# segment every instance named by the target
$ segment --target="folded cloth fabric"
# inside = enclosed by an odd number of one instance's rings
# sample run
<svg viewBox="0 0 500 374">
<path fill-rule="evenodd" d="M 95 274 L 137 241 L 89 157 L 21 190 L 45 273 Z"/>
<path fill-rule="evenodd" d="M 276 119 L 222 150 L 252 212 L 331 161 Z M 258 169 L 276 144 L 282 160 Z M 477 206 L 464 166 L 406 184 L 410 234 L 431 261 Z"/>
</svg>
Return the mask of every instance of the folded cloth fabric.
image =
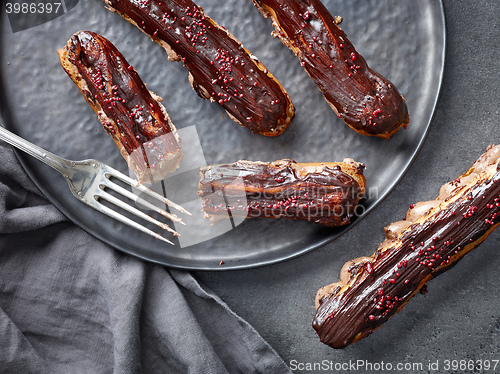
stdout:
<svg viewBox="0 0 500 374">
<path fill-rule="evenodd" d="M 0 285 L 0 369 L 1 373 L 93 373 L 169 373 L 217 374 L 228 373 L 290 373 L 291 371 L 277 354 L 249 324 L 236 315 L 215 295 L 200 283 L 188 272 L 164 268 L 121 253 L 99 241 L 70 222 L 51 204 L 46 200 L 21 167 L 12 149 L 8 145 L 0 144 Z"/>
</svg>

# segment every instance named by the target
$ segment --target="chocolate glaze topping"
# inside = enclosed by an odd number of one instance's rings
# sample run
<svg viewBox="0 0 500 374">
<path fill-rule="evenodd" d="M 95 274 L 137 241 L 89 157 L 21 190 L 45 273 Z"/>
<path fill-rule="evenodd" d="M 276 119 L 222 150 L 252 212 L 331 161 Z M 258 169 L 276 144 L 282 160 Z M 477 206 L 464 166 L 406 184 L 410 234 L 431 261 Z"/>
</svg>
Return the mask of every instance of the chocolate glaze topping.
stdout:
<svg viewBox="0 0 500 374">
<path fill-rule="evenodd" d="M 364 134 L 388 138 L 402 126 L 406 127 L 409 120 L 407 107 L 404 99 L 395 86 L 380 74 L 369 68 L 365 60 L 356 50 L 345 34 L 337 25 L 334 18 L 319 0 L 253 0 L 265 16 L 271 16 L 276 30 L 275 34 L 296 54 L 304 68 L 322 92 L 325 98 L 343 121 L 356 131 Z"/>
<path fill-rule="evenodd" d="M 336 348 L 342 348 L 368 335 L 395 314 L 429 280 L 452 267 L 469 251 L 481 243 L 500 222 L 500 173 L 497 166 L 497 171 L 490 179 L 480 180 L 471 187 L 458 187 L 466 189 L 458 198 L 448 197 L 446 209 L 439 209 L 424 221 L 410 225 L 392 246 L 382 251 L 378 250 L 371 261 L 366 263 L 351 276 L 352 281 L 343 289 L 338 288 L 328 296 L 322 299 L 313 322 L 313 326 L 322 342 Z"/>
<path fill-rule="evenodd" d="M 105 38 L 93 32 L 81 31 L 72 36 L 66 47 L 68 60 L 76 67 L 81 78 L 85 81 L 86 87 L 82 92 L 89 103 L 101 108 L 103 113 L 98 113 L 99 117 L 105 116 L 111 121 L 101 123 L 107 133 L 112 136 L 135 161 L 136 166 L 140 168 L 145 172 L 149 168 L 155 166 L 155 162 L 161 162 L 166 155 L 177 152 L 181 147 L 176 138 L 170 134 L 173 130 L 172 125 L 137 73 L 118 50 Z M 149 149 L 148 144 L 155 144 Z"/>
<path fill-rule="evenodd" d="M 284 130 L 293 117 L 294 108 L 288 95 L 281 86 L 254 56 L 244 49 L 238 41 L 206 15 L 202 9 L 189 0 L 104 0 L 112 9 L 131 20 L 154 40 L 163 45 L 167 43 L 171 49 L 182 61 L 191 74 L 193 89 L 203 98 L 208 98 L 219 103 L 237 122 L 255 132 L 267 135 L 277 135 Z"/>
<path fill-rule="evenodd" d="M 289 160 L 282 160 L 272 163 L 240 161 L 232 164 L 218 165 L 202 168 L 199 194 L 203 201 L 203 209 L 209 216 L 226 215 L 249 217 L 264 217 L 277 218 L 282 217 L 297 220 L 305 220 L 327 226 L 336 226 L 348 224 L 354 212 L 358 202 L 364 194 L 364 186 L 360 186 L 352 176 L 343 171 L 340 166 L 329 167 L 325 166 L 305 174 L 299 172 L 295 161 Z M 358 173 L 362 174 L 364 166 L 359 166 Z"/>
</svg>

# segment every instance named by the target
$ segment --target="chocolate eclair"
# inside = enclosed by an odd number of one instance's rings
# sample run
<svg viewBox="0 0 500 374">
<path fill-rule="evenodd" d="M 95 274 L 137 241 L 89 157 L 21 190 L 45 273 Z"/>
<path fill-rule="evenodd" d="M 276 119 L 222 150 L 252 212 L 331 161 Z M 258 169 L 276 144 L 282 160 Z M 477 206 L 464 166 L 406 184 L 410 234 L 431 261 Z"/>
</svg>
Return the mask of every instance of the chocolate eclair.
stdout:
<svg viewBox="0 0 500 374">
<path fill-rule="evenodd" d="M 363 174 L 364 165 L 346 158 L 343 162 L 319 163 L 298 163 L 292 160 L 280 160 L 270 163 L 255 161 L 239 161 L 229 164 L 207 166 L 200 169 L 199 194 L 202 200 L 202 209 L 213 224 L 223 218 L 233 217 L 256 218 L 284 218 L 296 220 L 304 220 L 326 226 L 340 226 L 349 224 L 358 204 L 364 195 L 366 182 Z"/>
<path fill-rule="evenodd" d="M 281 40 L 287 47 L 293 51 L 308 74 L 317 85 L 329 105 L 346 124 L 358 133 L 389 139 L 399 128 L 406 128 L 409 121 L 408 109 L 404 98 L 390 81 L 369 67 L 365 60 L 356 50 L 345 34 L 337 24 L 336 20 L 319 0 L 251 0 L 266 18 L 271 18 L 275 30 L 272 34 Z"/>
<path fill-rule="evenodd" d="M 189 72 L 189 80 L 196 93 L 201 97 L 219 103 L 234 121 L 254 132 L 269 136 L 277 136 L 285 130 L 293 118 L 295 109 L 288 94 L 282 86 L 263 64 L 253 55 L 227 30 L 204 13 L 203 9 L 189 0 L 104 0 L 110 10 L 119 14 L 125 19 L 137 27 L 165 49 L 170 60 L 181 61 Z"/>
<path fill-rule="evenodd" d="M 113 139 L 129 166 L 140 182 L 150 184 L 161 180 L 169 173 L 177 169 L 183 156 L 179 136 L 159 96 L 148 90 L 138 74 L 111 42 L 102 36 L 88 31 L 79 31 L 72 36 L 65 47 L 57 51 L 63 68 L 80 90 L 83 96 L 98 116 L 103 128 Z"/>
<path fill-rule="evenodd" d="M 343 348 L 369 335 L 401 309 L 429 280 L 450 269 L 467 253 L 479 245 L 500 224 L 500 146 L 491 146 L 474 164 L 469 170 L 457 179 L 442 186 L 438 197 L 434 200 L 411 205 L 404 220 L 392 223 L 385 228 L 386 238 L 371 257 L 363 257 L 349 262 L 344 266 L 339 282 L 324 287 L 318 291 L 316 299 L 317 312 L 312 323 L 322 342 L 334 348 Z"/>
</svg>

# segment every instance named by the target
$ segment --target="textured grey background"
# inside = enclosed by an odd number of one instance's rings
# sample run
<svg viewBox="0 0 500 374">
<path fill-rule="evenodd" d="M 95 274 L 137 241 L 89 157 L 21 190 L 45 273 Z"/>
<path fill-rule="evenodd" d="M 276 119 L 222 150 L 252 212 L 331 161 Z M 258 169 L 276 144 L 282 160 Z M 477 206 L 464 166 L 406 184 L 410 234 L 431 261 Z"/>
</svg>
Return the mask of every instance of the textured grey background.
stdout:
<svg viewBox="0 0 500 374">
<path fill-rule="evenodd" d="M 347 261 L 358 256 L 371 255 L 383 238 L 383 226 L 402 217 L 411 203 L 435 198 L 441 185 L 458 176 L 468 169 L 489 144 L 500 142 L 499 128 L 500 84 L 499 20 L 500 12 L 498 1 L 444 0 L 447 25 L 447 48 L 446 65 L 441 97 L 430 133 L 419 155 L 403 180 L 382 204 L 352 230 L 338 240 L 311 253 L 277 265 L 251 270 L 222 273 L 199 272 L 199 276 L 211 287 L 239 314 L 249 321 L 289 363 L 293 360 L 304 363 L 320 362 L 324 360 L 343 363 L 352 360 L 367 360 L 371 362 L 412 363 L 424 363 L 424 372 L 445 373 L 443 360 L 500 359 L 500 259 L 498 252 L 500 245 L 500 231 L 496 231 L 478 248 L 465 257 L 457 266 L 428 283 L 429 291 L 426 295 L 417 294 L 402 311 L 369 337 L 343 350 L 333 350 L 319 342 L 311 324 L 314 313 L 314 298 L 317 288 L 338 280 L 340 267 Z M 440 362 L 440 371 L 428 370 L 428 362 Z M 297 373 L 312 373 L 316 371 L 296 370 Z"/>
</svg>

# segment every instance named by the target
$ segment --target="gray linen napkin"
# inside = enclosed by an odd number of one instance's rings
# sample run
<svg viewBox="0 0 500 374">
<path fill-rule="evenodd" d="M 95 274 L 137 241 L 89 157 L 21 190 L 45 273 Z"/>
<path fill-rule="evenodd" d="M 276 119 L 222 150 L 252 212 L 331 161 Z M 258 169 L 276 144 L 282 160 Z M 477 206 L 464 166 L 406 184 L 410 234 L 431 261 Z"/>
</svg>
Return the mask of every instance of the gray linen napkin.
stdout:
<svg viewBox="0 0 500 374">
<path fill-rule="evenodd" d="M 0 273 L 0 373 L 73 373 L 173 373 L 215 373 L 291 373 L 290 369 L 276 353 L 249 324 L 236 315 L 214 294 L 203 286 L 188 272 L 172 270 L 125 255 L 107 246 L 68 221 L 57 209 L 46 200 L 23 170 L 10 147 L 0 143 Z"/>
</svg>

